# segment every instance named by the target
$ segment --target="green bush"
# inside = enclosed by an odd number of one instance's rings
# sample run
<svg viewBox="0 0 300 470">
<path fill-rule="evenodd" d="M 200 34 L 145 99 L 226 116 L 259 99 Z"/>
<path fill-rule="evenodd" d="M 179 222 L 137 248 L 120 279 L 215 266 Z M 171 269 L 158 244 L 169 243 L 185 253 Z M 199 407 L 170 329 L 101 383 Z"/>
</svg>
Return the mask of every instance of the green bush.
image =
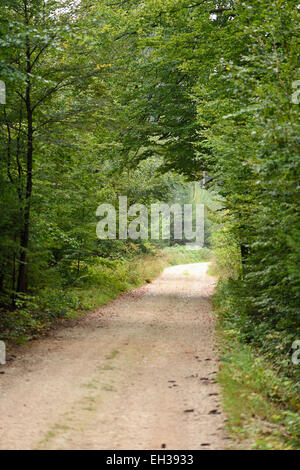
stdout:
<svg viewBox="0 0 300 470">
<path fill-rule="evenodd" d="M 0 339 L 9 340 L 15 342 L 23 342 L 36 336 L 47 329 L 52 322 L 56 319 L 68 317 L 79 305 L 77 297 L 70 292 L 59 289 L 52 289 L 48 288 L 42 290 L 34 296 L 27 295 L 23 294 L 16 297 L 14 310 L 2 310 L 0 316 Z"/>
<path fill-rule="evenodd" d="M 255 287 L 243 277 L 241 262 L 236 242 L 227 230 L 222 229 L 212 238 L 216 256 L 212 268 L 212 273 L 218 276 L 219 280 L 213 300 L 214 310 L 218 318 L 221 368 L 219 378 L 224 390 L 224 404 L 229 420 L 228 427 L 233 437 L 241 441 L 242 447 L 246 439 L 257 449 L 282 449 L 299 448 L 300 430 L 299 409 L 300 369 L 291 362 L 292 353 L 291 345 L 300 335 L 299 326 L 293 323 L 292 318 L 280 318 L 266 314 L 262 315 L 255 304 L 251 300 Z M 243 407 L 239 406 L 242 397 Z"/>
</svg>

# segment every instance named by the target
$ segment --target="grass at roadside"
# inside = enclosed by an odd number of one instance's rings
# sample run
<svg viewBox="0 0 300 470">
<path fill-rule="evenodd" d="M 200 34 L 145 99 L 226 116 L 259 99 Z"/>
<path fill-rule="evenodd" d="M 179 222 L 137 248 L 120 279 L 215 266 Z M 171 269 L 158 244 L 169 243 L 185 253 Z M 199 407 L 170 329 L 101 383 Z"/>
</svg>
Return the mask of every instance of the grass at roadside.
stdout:
<svg viewBox="0 0 300 470">
<path fill-rule="evenodd" d="M 249 312 L 243 303 L 242 269 L 240 247 L 225 228 L 214 233 L 212 241 L 214 256 L 208 273 L 218 280 L 216 292 L 213 298 L 213 307 L 217 320 L 217 339 L 219 344 L 221 365 L 218 379 L 223 390 L 223 405 L 228 418 L 228 430 L 231 436 L 236 442 L 236 446 L 245 449 L 300 449 L 300 420 L 299 373 L 291 361 L 292 351 L 284 347 L 291 342 L 290 330 L 273 331 L 271 323 L 266 323 L 262 315 L 260 322 L 254 323 L 252 316 L 256 310 Z"/>
<path fill-rule="evenodd" d="M 223 406 L 228 418 L 227 426 L 231 437 L 236 441 L 238 447 L 244 449 L 277 450 L 300 449 L 300 401 L 296 383 L 285 376 L 260 353 L 251 346 L 240 341 L 236 330 L 230 329 L 230 325 L 222 320 L 221 310 L 215 309 L 219 317 L 218 335 L 221 365 L 219 376 L 219 382 L 223 390 Z"/>
</svg>

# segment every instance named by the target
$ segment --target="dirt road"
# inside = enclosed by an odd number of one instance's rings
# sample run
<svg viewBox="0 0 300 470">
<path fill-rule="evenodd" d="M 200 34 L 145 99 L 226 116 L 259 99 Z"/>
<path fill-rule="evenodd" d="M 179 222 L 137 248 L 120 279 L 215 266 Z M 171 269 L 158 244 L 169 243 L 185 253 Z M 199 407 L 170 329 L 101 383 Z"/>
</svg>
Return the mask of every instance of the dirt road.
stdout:
<svg viewBox="0 0 300 470">
<path fill-rule="evenodd" d="M 210 297 L 214 288 L 214 279 L 206 275 L 207 263 L 170 267 L 154 282 L 123 296 L 82 319 L 54 330 L 49 337 L 18 348 L 15 359 L 0 367 L 0 396 L 0 449 L 186 449 L 222 449 L 228 446 L 224 428 L 224 418 L 218 403 L 218 389 L 215 379 L 218 364 L 213 349 L 213 334 L 214 326 L 210 305 Z"/>
</svg>

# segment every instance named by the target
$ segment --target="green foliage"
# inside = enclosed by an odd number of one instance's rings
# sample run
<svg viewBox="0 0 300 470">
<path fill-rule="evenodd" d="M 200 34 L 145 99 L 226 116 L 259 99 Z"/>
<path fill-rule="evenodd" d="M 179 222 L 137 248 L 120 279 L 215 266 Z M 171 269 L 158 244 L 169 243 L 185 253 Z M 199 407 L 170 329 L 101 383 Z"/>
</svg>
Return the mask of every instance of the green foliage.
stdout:
<svg viewBox="0 0 300 470">
<path fill-rule="evenodd" d="M 244 302 L 248 295 L 249 283 L 240 276 L 241 270 L 240 254 L 236 242 L 227 229 L 221 229 L 213 236 L 213 246 L 216 257 L 211 269 L 211 274 L 218 276 L 219 280 L 213 300 L 214 309 L 218 319 L 218 332 L 221 364 L 219 380 L 223 388 L 223 402 L 229 420 L 228 427 L 231 436 L 238 441 L 241 448 L 245 446 L 257 449 L 299 449 L 300 435 L 300 424 L 299 415 L 300 407 L 299 396 L 300 374 L 299 368 L 292 361 L 292 344 L 299 336 L 299 328 L 295 327 L 278 329 L 275 322 L 271 322 L 269 317 L 257 317 L 257 311 Z M 242 398 L 243 407 L 239 406 Z"/>
<path fill-rule="evenodd" d="M 38 308 L 41 313 L 40 315 L 42 320 L 46 318 L 52 321 L 53 319 L 66 317 L 75 309 L 79 307 L 78 301 L 75 295 L 67 291 L 60 289 L 54 290 L 47 288 L 39 292 L 38 299 Z"/>
<path fill-rule="evenodd" d="M 6 309 L 1 310 L 0 315 L 0 336 L 2 340 L 7 340 L 18 343 L 24 342 L 46 332 L 53 321 L 60 318 L 67 318 L 75 309 L 79 307 L 79 303 L 77 298 L 73 293 L 58 288 L 54 289 L 46 288 L 37 293 L 35 296 L 31 296 L 23 294 L 19 294 L 15 300 L 15 309 L 10 311 Z"/>
<path fill-rule="evenodd" d="M 241 272 L 241 256 L 238 243 L 230 229 L 227 227 L 220 228 L 214 231 L 210 239 L 213 250 L 214 256 L 213 264 L 210 268 L 210 272 L 211 274 L 220 278 L 224 281 L 230 279 L 239 279 Z"/>
<path fill-rule="evenodd" d="M 299 413 L 300 407 L 299 390 L 292 381 L 288 379 L 278 372 L 267 359 L 255 354 L 252 348 L 240 342 L 236 335 L 236 331 L 227 329 L 223 324 L 220 334 L 221 354 L 220 352 L 221 368 L 219 375 L 219 380 L 223 389 L 223 398 L 224 408 L 229 419 L 227 426 L 232 438 L 236 440 L 242 449 L 247 448 L 266 450 L 278 450 L 299 449 L 300 435 L 300 422 Z"/>
</svg>

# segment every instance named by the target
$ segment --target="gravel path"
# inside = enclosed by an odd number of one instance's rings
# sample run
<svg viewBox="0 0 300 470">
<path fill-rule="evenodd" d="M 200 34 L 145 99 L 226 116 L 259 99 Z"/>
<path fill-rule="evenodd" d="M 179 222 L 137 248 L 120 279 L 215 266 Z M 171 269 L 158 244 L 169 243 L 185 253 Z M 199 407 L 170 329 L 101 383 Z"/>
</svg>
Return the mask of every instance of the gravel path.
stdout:
<svg viewBox="0 0 300 470">
<path fill-rule="evenodd" d="M 206 274 L 208 262 L 167 268 L 156 281 L 125 295 L 79 320 L 75 320 L 53 330 L 48 337 L 17 348 L 13 352 L 16 356 L 5 366 L 0 366 L 0 449 L 177 449 L 225 449 L 229 444 L 224 429 L 224 416 L 220 408 L 218 398 L 219 391 L 215 380 L 218 364 L 214 349 L 214 323 L 211 311 L 210 298 L 214 288 L 214 279 Z"/>
</svg>

